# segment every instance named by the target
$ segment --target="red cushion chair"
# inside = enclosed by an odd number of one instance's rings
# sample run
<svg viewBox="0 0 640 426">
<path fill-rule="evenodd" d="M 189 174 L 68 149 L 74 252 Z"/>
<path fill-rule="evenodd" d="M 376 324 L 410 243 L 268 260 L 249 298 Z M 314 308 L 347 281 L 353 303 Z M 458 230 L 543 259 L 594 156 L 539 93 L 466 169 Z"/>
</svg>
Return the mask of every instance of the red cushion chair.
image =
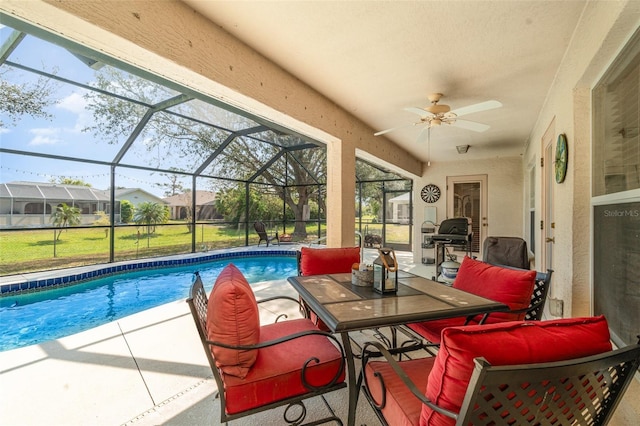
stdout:
<svg viewBox="0 0 640 426">
<path fill-rule="evenodd" d="M 491 265 L 465 256 L 452 287 L 496 301 L 507 304 L 510 310 L 506 312 L 493 312 L 485 318 L 481 315 L 470 318 L 463 317 L 429 321 L 418 323 L 406 324 L 409 328 L 430 342 L 436 344 L 440 343 L 441 333 L 444 328 L 448 327 L 482 323 L 487 324 L 511 321 L 520 321 L 524 319 L 531 300 L 536 278 L 536 271 L 512 269 Z"/>
<path fill-rule="evenodd" d="M 245 278 L 235 265 L 231 264 L 225 267 L 216 280 L 209 299 L 215 302 L 208 304 L 207 317 L 207 325 L 208 339 L 233 346 L 254 345 L 260 341 L 260 323 L 257 303 L 252 290 Z M 256 360 L 259 350 L 238 350 L 212 345 L 211 349 L 216 362 L 216 366 L 226 374 L 244 378 Z"/>
<path fill-rule="evenodd" d="M 304 276 L 343 273 L 351 273 L 353 264 L 360 262 L 360 247 L 334 248 L 316 248 L 302 247 L 298 255 L 299 275 Z M 316 314 L 312 311 L 301 301 L 307 312 L 310 319 L 322 330 L 329 331 L 328 327 L 318 318 Z"/>
<path fill-rule="evenodd" d="M 188 302 L 207 357 L 217 384 L 221 407 L 221 422 L 224 423 L 251 414 L 281 406 L 290 407 L 303 404 L 303 400 L 345 387 L 344 352 L 335 336 L 320 330 L 307 318 L 282 321 L 267 325 L 259 325 L 258 305 L 262 301 L 256 301 L 251 288 L 242 274 L 234 265 L 230 264 L 219 275 L 208 299 L 201 279 L 197 272 Z M 326 421 L 336 421 L 335 415 L 331 412 Z M 294 298 L 280 297 L 291 301 L 297 303 Z M 303 410 L 302 418 L 307 410 Z"/>
<path fill-rule="evenodd" d="M 455 416 L 460 413 L 457 424 L 535 424 L 534 417 L 541 414 L 551 424 L 593 424 L 584 419 L 607 418 L 640 363 L 640 344 L 612 352 L 607 323 L 604 316 L 596 317 L 563 319 L 550 321 L 512 322 L 447 328 L 443 330 L 441 346 L 436 356 L 396 362 L 391 353 L 377 342 L 366 343 L 363 353 L 365 394 L 373 407 L 388 424 L 441 426 L 456 424 Z M 383 354 L 388 361 L 371 361 L 368 354 L 371 346 L 375 347 L 373 355 Z M 465 416 L 474 411 L 472 422 Z"/>
<path fill-rule="evenodd" d="M 332 248 L 317 248 L 302 247 L 300 251 L 299 260 L 299 271 L 301 276 L 342 273 L 350 273 L 352 269 L 352 264 L 360 262 L 360 247 Z"/>
</svg>

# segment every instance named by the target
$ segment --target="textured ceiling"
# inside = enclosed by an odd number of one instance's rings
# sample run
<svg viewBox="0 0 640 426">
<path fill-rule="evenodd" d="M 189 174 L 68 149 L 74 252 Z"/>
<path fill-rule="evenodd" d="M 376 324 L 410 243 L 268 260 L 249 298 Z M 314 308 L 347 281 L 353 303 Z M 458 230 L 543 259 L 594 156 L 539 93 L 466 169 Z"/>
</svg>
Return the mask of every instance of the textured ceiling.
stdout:
<svg viewBox="0 0 640 426">
<path fill-rule="evenodd" d="M 212 1 L 184 0 L 194 9 L 326 96 L 369 125 L 376 131 L 403 125 L 408 126 L 379 137 L 388 137 L 424 161 L 444 161 L 516 156 L 522 153 L 584 7 L 585 1 L 257 1 Z M 430 159 L 426 144 L 416 142 L 422 126 L 409 125 L 418 120 L 417 115 L 404 111 L 404 107 L 424 107 L 429 105 L 427 95 L 438 91 L 446 96 L 440 101 L 454 109 L 493 99 L 502 102 L 503 108 L 466 115 L 465 119 L 491 125 L 490 130 L 480 133 L 449 126 L 434 127 L 431 131 Z M 458 154 L 455 146 L 471 145 L 468 154 Z"/>
</svg>

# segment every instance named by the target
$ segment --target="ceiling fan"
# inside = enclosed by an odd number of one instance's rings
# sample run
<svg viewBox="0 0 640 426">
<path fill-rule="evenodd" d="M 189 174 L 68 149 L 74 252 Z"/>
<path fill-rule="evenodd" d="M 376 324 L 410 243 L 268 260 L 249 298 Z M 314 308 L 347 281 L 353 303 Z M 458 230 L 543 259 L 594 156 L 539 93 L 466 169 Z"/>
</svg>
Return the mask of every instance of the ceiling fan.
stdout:
<svg viewBox="0 0 640 426">
<path fill-rule="evenodd" d="M 406 111 L 420 115 L 420 121 L 411 124 L 388 129 L 374 133 L 375 137 L 398 129 L 412 125 L 419 125 L 426 124 L 425 128 L 421 133 L 418 140 L 423 139 L 426 134 L 427 129 L 445 124 L 478 132 L 483 132 L 489 129 L 491 126 L 481 123 L 458 119 L 462 116 L 474 113 L 498 108 L 503 105 L 497 100 L 491 100 L 452 110 L 446 105 L 437 103 L 444 95 L 440 93 L 434 93 L 427 97 L 432 104 L 424 108 L 412 107 L 403 108 Z"/>
</svg>

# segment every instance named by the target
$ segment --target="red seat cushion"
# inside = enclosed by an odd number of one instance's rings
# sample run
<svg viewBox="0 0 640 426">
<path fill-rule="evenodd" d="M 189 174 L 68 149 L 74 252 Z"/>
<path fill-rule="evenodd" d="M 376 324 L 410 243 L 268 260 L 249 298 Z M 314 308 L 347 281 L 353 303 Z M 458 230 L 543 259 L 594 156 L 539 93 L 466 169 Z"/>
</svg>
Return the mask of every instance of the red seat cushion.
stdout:
<svg viewBox="0 0 640 426">
<path fill-rule="evenodd" d="M 323 274 L 346 273 L 350 273 L 352 269 L 352 264 L 360 262 L 360 251 L 359 247 L 336 248 L 320 248 L 316 249 L 302 246 L 301 250 L 300 267 L 300 271 L 303 276 Z"/>
<path fill-rule="evenodd" d="M 449 318 L 440 320 L 433 320 L 417 323 L 413 323 L 407 324 L 407 327 L 414 331 L 431 343 L 440 344 L 442 330 L 447 327 L 457 326 L 461 326 L 465 324 L 466 318 L 464 317 L 457 317 L 453 318 Z"/>
<path fill-rule="evenodd" d="M 306 381 L 312 385 L 319 386 L 329 383 L 337 373 L 342 363 L 341 353 L 326 337 L 318 335 L 310 335 L 265 348 L 259 349 L 256 361 L 244 379 L 223 374 L 225 385 L 226 411 L 229 415 L 308 392 L 301 380 L 302 366 L 312 357 L 319 358 L 319 363 L 311 362 L 306 372 Z M 307 330 L 318 330 L 309 319 L 296 319 L 262 326 L 260 336 L 260 343 Z M 339 381 L 344 381 L 344 369 Z"/>
<path fill-rule="evenodd" d="M 454 288 L 460 289 L 489 299 L 507 304 L 511 310 L 525 309 L 529 306 L 535 283 L 536 270 L 515 270 L 492 265 L 472 259 L 466 256 L 463 261 L 453 284 Z M 486 323 L 523 320 L 526 313 L 517 314 L 496 312 L 488 316 Z"/>
<path fill-rule="evenodd" d="M 437 405 L 455 412 L 459 412 L 474 367 L 473 358 L 483 357 L 493 365 L 512 365 L 558 361 L 588 356 L 612 350 L 607 322 L 603 315 L 598 317 L 574 318 L 547 321 L 509 322 L 496 324 L 446 328 L 442 333 L 442 342 L 427 382 L 426 396 Z M 455 420 L 435 412 L 427 406 L 422 406 L 420 425 L 455 425 Z"/>
<path fill-rule="evenodd" d="M 234 264 L 229 264 L 222 271 L 215 282 L 208 301 L 207 312 L 207 325 L 208 339 L 231 345 L 252 345 L 257 344 L 260 338 L 260 323 L 257 305 L 253 291 L 239 269 Z M 257 350 L 236 350 L 213 346 L 212 351 L 218 367 L 227 374 L 244 378 L 255 361 L 257 356 Z"/>
<path fill-rule="evenodd" d="M 365 371 L 369 391 L 374 401 L 379 405 L 382 401 L 382 391 L 379 379 L 374 374 L 382 375 L 387 393 L 386 405 L 382 410 L 385 419 L 391 420 L 389 425 L 417 425 L 420 419 L 422 403 L 412 394 L 408 388 L 393 371 L 388 362 L 374 361 L 367 363 Z M 421 391 L 426 388 L 428 375 L 432 368 L 435 360 L 434 356 L 401 362 L 401 367 Z"/>
</svg>

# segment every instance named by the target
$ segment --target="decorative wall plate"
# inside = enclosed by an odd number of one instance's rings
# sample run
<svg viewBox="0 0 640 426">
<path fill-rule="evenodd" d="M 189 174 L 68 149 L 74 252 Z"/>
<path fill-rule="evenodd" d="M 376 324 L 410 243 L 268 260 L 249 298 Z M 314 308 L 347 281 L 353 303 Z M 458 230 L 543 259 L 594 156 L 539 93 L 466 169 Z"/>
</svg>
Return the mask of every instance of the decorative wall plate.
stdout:
<svg viewBox="0 0 640 426">
<path fill-rule="evenodd" d="M 555 179 L 558 184 L 564 182 L 566 176 L 568 157 L 568 149 L 566 135 L 561 133 L 558 137 L 557 141 L 555 157 Z"/>
<path fill-rule="evenodd" d="M 441 194 L 440 190 L 437 185 L 432 184 L 428 184 L 422 188 L 421 193 L 421 197 L 425 203 L 434 203 L 439 199 Z"/>
</svg>

